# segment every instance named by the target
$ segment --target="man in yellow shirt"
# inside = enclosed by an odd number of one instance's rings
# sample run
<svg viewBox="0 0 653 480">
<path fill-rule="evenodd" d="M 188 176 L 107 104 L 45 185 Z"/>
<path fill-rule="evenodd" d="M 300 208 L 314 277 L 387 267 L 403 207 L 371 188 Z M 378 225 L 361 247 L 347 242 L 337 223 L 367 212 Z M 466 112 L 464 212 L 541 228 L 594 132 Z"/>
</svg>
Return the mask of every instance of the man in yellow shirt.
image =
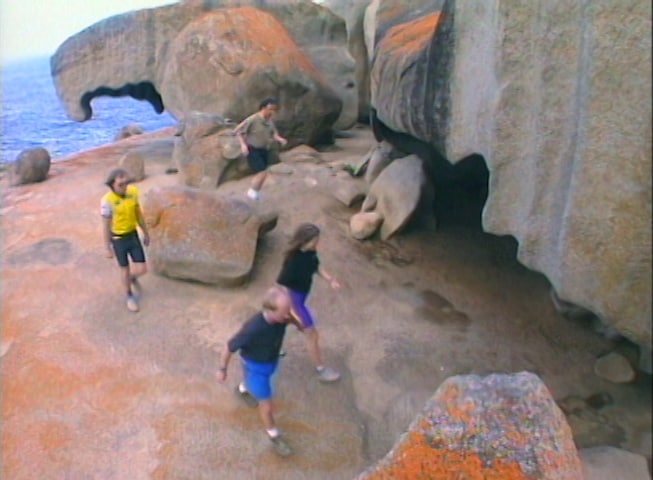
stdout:
<svg viewBox="0 0 653 480">
<path fill-rule="evenodd" d="M 109 175 L 105 183 L 111 190 L 101 198 L 101 215 L 103 219 L 103 230 L 108 259 L 115 255 L 121 271 L 122 284 L 126 292 L 126 303 L 129 310 L 136 313 L 139 309 L 137 293 L 135 290 L 139 288 L 138 278 L 147 272 L 147 268 L 143 246 L 138 234 L 137 227 L 141 229 L 143 236 L 143 245 L 148 246 L 150 240 L 139 201 L 139 190 L 134 186 L 129 184 L 130 179 L 127 172 L 122 169 L 115 169 Z M 132 262 L 132 268 L 130 269 L 130 257 Z"/>
</svg>

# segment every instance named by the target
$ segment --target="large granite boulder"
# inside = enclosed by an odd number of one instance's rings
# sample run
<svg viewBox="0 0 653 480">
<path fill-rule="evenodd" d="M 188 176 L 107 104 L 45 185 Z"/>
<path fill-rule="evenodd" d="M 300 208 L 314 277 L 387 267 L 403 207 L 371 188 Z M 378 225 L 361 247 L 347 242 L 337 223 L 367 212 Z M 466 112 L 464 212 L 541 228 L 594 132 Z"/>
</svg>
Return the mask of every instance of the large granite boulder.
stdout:
<svg viewBox="0 0 653 480">
<path fill-rule="evenodd" d="M 238 120 L 250 113 L 257 112 L 261 99 L 271 96 L 277 97 L 282 101 L 277 127 L 292 142 L 314 143 L 336 120 L 342 103 L 324 80 L 309 58 L 295 43 L 283 25 L 271 14 L 252 7 L 237 8 L 225 8 L 207 13 L 189 24 L 170 42 L 167 61 L 162 71 L 160 88 L 168 110 L 177 117 L 184 118 L 192 111 L 220 113 L 227 118 Z"/>
<path fill-rule="evenodd" d="M 474 375 L 451 377 L 444 382 L 393 448 L 379 463 L 361 474 L 358 480 L 404 479 L 427 478 L 483 478 L 537 480 L 577 480 L 583 478 L 580 460 L 568 425 L 563 414 L 540 379 L 532 373 L 522 372 L 514 374 L 494 374 L 484 377 Z"/>
<path fill-rule="evenodd" d="M 252 268 L 259 236 L 274 228 L 277 220 L 276 214 L 269 214 L 264 217 L 258 216 L 246 202 L 195 189 L 181 186 L 172 186 L 149 190 L 142 201 L 146 220 L 151 236 L 151 243 L 148 249 L 148 260 L 153 271 L 159 274 L 174 278 L 224 286 L 236 286 L 245 282 Z"/>
<path fill-rule="evenodd" d="M 322 135 L 336 123 L 341 128 L 353 124 L 356 118 L 357 90 L 355 86 L 354 61 L 347 49 L 345 21 L 328 10 L 307 0 L 262 3 L 252 0 L 208 1 L 191 1 L 114 16 L 97 23 L 69 38 L 59 47 L 51 59 L 51 71 L 57 93 L 70 117 L 81 122 L 92 117 L 91 99 L 98 96 L 126 96 L 149 101 L 158 113 L 167 110 L 180 120 L 187 111 L 200 110 L 238 120 L 255 111 L 261 99 L 270 96 L 280 96 L 284 107 L 277 118 L 286 135 L 308 143 L 321 135 L 306 135 L 306 108 L 317 111 L 307 124 Z M 270 75 L 263 84 L 245 81 L 236 67 L 240 63 L 235 56 L 251 50 L 255 60 L 261 60 L 261 53 L 268 50 L 264 65 L 250 64 L 243 72 L 258 68 L 260 76 L 273 59 Z M 288 73 L 288 62 L 298 58 L 298 49 L 308 56 L 300 62 L 291 79 L 283 78 L 280 73 Z M 214 90 L 210 93 L 206 87 L 211 81 L 207 68 L 214 74 L 220 72 L 219 80 L 230 79 L 227 85 L 213 82 Z M 181 51 L 184 46 L 193 48 L 186 54 L 197 54 L 204 62 L 199 65 Z M 220 98 L 232 91 L 235 85 L 240 89 L 236 98 Z M 221 18 L 205 19 L 206 13 L 223 11 Z M 193 71 L 178 72 L 180 65 L 193 66 Z M 237 40 L 243 40 L 248 47 L 243 50 L 237 49 Z M 311 104 L 316 94 L 323 94 L 317 105 Z M 276 22 L 260 16 L 266 13 L 276 18 Z M 197 33 L 197 45 L 191 41 L 192 32 Z M 177 40 L 177 36 L 188 27 L 185 37 Z M 320 77 L 322 84 L 315 90 L 316 77 Z M 176 85 L 182 72 L 185 82 Z"/>
<path fill-rule="evenodd" d="M 523 264 L 546 275 L 562 299 L 588 309 L 636 343 L 650 346 L 652 309 L 651 238 L 651 69 L 640 67 L 651 63 L 651 4 L 632 0 L 586 4 L 567 0 L 523 2 L 512 0 L 481 2 L 441 2 L 417 1 L 403 7 L 391 0 L 374 0 L 366 10 L 364 28 L 371 66 L 371 103 L 380 122 L 390 129 L 426 142 L 453 164 L 473 154 L 482 155 L 490 171 L 489 193 L 482 220 L 486 232 L 514 236 L 519 242 L 518 258 Z"/>
</svg>

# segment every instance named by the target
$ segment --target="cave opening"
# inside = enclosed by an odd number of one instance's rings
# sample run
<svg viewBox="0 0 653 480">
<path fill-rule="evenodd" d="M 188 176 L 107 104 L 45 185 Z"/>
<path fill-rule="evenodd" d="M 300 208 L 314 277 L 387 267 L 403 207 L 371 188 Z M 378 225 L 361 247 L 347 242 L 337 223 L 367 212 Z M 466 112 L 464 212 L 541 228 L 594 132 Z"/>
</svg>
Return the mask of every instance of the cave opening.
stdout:
<svg viewBox="0 0 653 480">
<path fill-rule="evenodd" d="M 162 99 L 159 93 L 151 82 L 141 82 L 133 84 L 131 83 L 126 84 L 121 87 L 116 89 L 104 86 L 99 87 L 91 92 L 86 92 L 82 97 L 80 102 L 84 113 L 84 120 L 89 120 L 93 114 L 91 103 L 94 98 L 105 96 L 114 97 L 130 97 L 136 100 L 149 102 L 157 114 L 161 114 L 166 110 Z"/>
<path fill-rule="evenodd" d="M 407 134 L 394 131 L 382 123 L 372 111 L 372 127 L 375 138 L 378 142 L 385 141 L 401 152 L 416 155 L 422 160 L 425 174 L 434 191 L 432 205 L 422 204 L 420 207 L 421 213 L 416 216 L 422 216 L 429 213 L 435 217 L 438 228 L 445 228 L 451 226 L 463 226 L 476 231 L 482 231 L 482 212 L 488 196 L 489 171 L 483 156 L 477 153 L 472 154 L 452 164 L 432 145 Z"/>
</svg>

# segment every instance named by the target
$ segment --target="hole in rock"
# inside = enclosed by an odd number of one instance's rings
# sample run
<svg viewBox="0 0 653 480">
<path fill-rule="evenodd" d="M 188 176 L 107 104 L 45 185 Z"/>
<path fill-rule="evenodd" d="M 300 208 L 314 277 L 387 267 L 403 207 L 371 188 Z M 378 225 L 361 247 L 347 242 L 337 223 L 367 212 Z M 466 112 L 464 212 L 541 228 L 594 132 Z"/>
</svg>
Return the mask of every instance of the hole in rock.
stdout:
<svg viewBox="0 0 653 480">
<path fill-rule="evenodd" d="M 86 92 L 81 99 L 81 105 L 85 115 L 85 120 L 91 119 L 93 112 L 90 102 L 95 98 L 104 96 L 115 97 L 131 97 L 137 100 L 149 102 L 152 106 L 156 113 L 160 114 L 164 112 L 165 108 L 161 96 L 154 86 L 149 82 L 141 82 L 134 84 L 129 83 L 121 87 L 116 89 L 103 86 L 98 88 L 91 92 Z"/>
</svg>

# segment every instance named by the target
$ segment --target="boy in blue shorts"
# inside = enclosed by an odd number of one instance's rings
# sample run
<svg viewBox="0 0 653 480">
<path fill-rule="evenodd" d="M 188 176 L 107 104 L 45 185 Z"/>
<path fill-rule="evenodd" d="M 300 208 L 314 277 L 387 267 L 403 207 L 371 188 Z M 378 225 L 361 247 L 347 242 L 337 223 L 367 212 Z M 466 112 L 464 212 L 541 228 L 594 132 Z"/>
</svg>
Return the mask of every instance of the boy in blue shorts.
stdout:
<svg viewBox="0 0 653 480">
<path fill-rule="evenodd" d="M 291 448 L 283 438 L 274 420 L 274 376 L 277 370 L 280 353 L 287 325 L 292 322 L 301 330 L 302 326 L 291 314 L 291 302 L 287 292 L 282 288 L 277 286 L 269 289 L 265 294 L 262 311 L 251 317 L 227 343 L 221 357 L 221 367 L 216 374 L 218 381 L 222 382 L 226 380 L 230 359 L 235 352 L 240 351 L 243 366 L 244 380 L 237 386 L 237 393 L 251 405 L 258 405 L 259 414 L 269 437 L 279 455 L 286 456 L 292 454 Z"/>
</svg>

